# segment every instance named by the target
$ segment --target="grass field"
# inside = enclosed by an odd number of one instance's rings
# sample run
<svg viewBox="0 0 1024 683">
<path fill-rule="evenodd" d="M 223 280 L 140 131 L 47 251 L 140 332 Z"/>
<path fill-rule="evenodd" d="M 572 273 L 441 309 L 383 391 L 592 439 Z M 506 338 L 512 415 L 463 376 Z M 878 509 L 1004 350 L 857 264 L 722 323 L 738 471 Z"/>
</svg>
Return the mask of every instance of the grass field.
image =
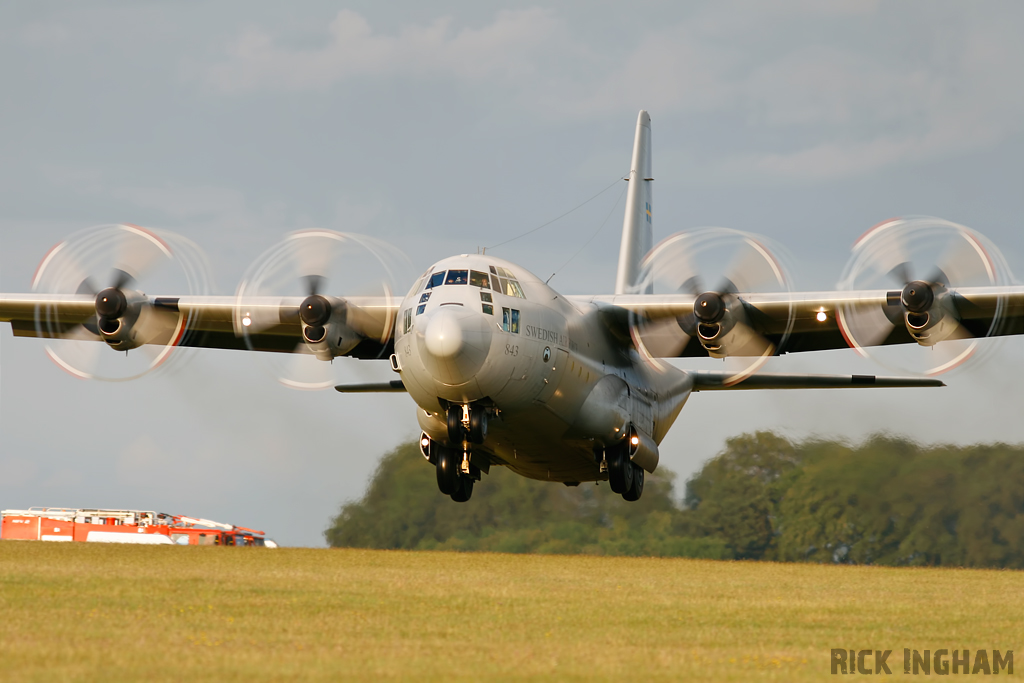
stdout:
<svg viewBox="0 0 1024 683">
<path fill-rule="evenodd" d="M 193 681 L 441 679 L 627 680 L 801 681 L 829 679 L 830 648 L 891 649 L 892 675 L 902 677 L 902 648 L 1017 649 L 1024 633 L 1024 572 L 902 568 L 898 569 L 660 559 L 301 549 L 260 550 L 211 547 L 157 547 L 0 541 L 0 681 Z"/>
</svg>

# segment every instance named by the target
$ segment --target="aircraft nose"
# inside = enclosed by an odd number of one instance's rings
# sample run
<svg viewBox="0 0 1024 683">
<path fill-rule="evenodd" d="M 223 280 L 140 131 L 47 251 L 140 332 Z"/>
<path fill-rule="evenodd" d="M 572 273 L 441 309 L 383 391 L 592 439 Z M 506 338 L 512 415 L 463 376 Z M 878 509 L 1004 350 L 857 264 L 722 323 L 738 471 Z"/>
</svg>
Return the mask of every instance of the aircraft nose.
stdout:
<svg viewBox="0 0 1024 683">
<path fill-rule="evenodd" d="M 420 339 L 422 356 L 432 375 L 441 382 L 452 385 L 465 383 L 474 377 L 483 365 L 490 350 L 491 333 L 487 318 L 478 312 L 454 305 L 441 307 L 432 314 Z"/>
<path fill-rule="evenodd" d="M 433 316 L 427 326 L 424 336 L 426 347 L 429 353 L 436 358 L 445 360 L 455 358 L 461 353 L 464 347 L 464 336 L 459 317 L 449 310 L 441 309 Z"/>
</svg>

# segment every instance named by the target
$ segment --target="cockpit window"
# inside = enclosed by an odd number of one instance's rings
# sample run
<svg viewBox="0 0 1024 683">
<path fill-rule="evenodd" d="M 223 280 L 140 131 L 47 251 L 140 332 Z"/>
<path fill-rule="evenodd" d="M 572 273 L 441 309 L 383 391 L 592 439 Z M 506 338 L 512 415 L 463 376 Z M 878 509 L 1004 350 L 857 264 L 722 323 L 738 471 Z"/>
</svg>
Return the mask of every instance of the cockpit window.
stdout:
<svg viewBox="0 0 1024 683">
<path fill-rule="evenodd" d="M 489 276 L 485 273 L 473 270 L 474 271 L 470 271 L 470 278 L 469 282 L 471 286 L 483 288 L 489 288 Z"/>
<path fill-rule="evenodd" d="M 430 276 L 425 289 L 430 289 L 434 287 L 439 286 L 444 283 L 445 271 L 439 271 Z"/>
<path fill-rule="evenodd" d="M 444 284 L 448 285 L 455 284 L 468 284 L 468 270 L 463 269 L 461 270 L 457 270 L 453 269 L 448 271 L 447 277 L 444 281 Z"/>
<path fill-rule="evenodd" d="M 514 292 L 514 296 L 525 299 L 525 295 L 519 283 L 513 280 L 510 280 L 509 283 Z"/>
</svg>

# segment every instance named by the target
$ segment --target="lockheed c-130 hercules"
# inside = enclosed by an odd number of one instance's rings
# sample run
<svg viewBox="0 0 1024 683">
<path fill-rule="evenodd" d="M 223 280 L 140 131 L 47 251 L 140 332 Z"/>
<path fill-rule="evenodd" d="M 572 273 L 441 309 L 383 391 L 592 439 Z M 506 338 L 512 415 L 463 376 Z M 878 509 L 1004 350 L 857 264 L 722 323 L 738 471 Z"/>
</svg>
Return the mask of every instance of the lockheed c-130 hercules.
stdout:
<svg viewBox="0 0 1024 683">
<path fill-rule="evenodd" d="M 233 297 L 206 296 L 200 259 L 191 243 L 175 235 L 125 224 L 90 230 L 60 243 L 45 256 L 33 278 L 31 294 L 0 294 L 0 320 L 10 322 L 15 335 L 43 338 L 50 358 L 79 378 L 129 379 L 164 363 L 178 346 L 264 351 L 267 358 L 302 358 L 302 364 L 325 368 L 337 357 L 388 360 L 399 380 L 337 385 L 340 392 L 404 391 L 416 402 L 422 453 L 436 469 L 438 488 L 457 502 L 468 501 L 476 481 L 493 466 L 504 466 L 526 477 L 569 484 L 604 480 L 628 501 L 640 499 L 646 474 L 658 467 L 660 445 L 691 393 L 711 390 L 944 386 L 936 376 L 978 355 L 987 337 L 1024 333 L 1024 288 L 1016 286 L 998 250 L 977 232 L 935 218 L 894 219 L 875 226 L 859 239 L 837 292 L 792 292 L 787 273 L 762 237 L 721 228 L 678 234 L 654 246 L 650 116 L 641 110 L 636 127 L 614 293 L 565 297 L 524 268 L 486 253 L 455 255 L 431 266 L 402 297 L 393 294 L 389 249 L 373 238 L 322 230 L 293 233 L 254 264 Z M 898 344 L 926 348 L 924 363 L 912 359 L 910 376 L 768 374 L 760 371 L 767 359 L 783 354 L 849 347 L 864 355 Z M 725 358 L 724 371 L 679 370 L 667 358 Z M 161 264 L 179 283 L 165 294 L 151 295 Z M 135 365 L 110 366 L 102 346 L 125 352 Z M 334 381 L 297 379 L 289 369 L 281 379 L 292 386 L 323 387 Z M 327 285 L 349 277 L 350 291 L 326 292 Z M 352 277 L 360 268 L 384 274 Z"/>
</svg>

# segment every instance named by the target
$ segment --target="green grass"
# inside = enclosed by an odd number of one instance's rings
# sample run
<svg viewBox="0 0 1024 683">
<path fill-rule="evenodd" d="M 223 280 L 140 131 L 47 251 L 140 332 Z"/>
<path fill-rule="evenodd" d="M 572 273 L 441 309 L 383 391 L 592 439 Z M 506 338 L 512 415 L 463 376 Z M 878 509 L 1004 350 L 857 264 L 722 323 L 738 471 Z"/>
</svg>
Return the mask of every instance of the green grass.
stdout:
<svg viewBox="0 0 1024 683">
<path fill-rule="evenodd" d="M 0 541 L 0 681 L 192 681 L 442 679 L 628 680 L 800 681 L 828 679 L 831 647 L 893 649 L 889 667 L 902 679 L 902 648 L 1016 649 L 1022 637 L 1024 572 L 852 567 L 665 559 L 346 550 L 155 547 Z"/>
</svg>

